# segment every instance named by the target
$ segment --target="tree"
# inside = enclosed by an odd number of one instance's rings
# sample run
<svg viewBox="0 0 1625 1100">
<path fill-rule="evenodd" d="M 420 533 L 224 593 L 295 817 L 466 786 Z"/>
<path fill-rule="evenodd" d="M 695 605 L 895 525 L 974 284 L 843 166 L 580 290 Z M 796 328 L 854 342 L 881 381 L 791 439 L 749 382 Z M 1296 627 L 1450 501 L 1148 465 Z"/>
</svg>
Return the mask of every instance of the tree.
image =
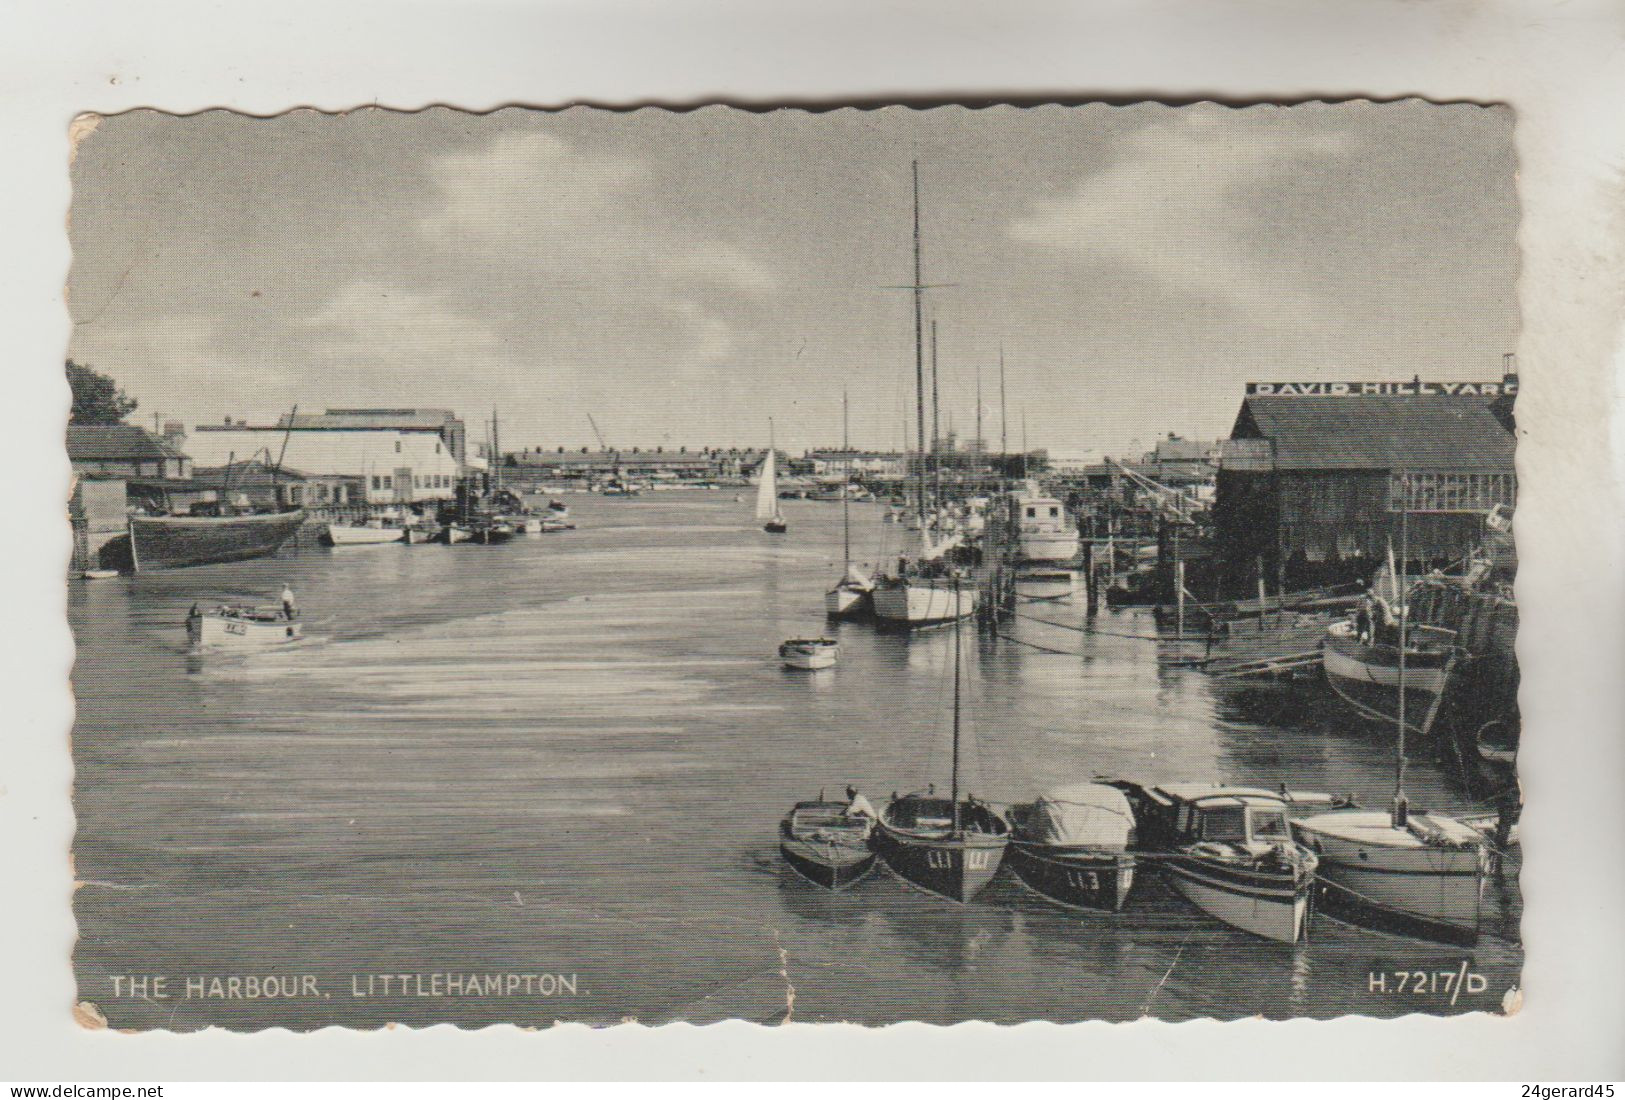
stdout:
<svg viewBox="0 0 1625 1100">
<path fill-rule="evenodd" d="M 139 405 L 119 388 L 114 380 L 88 366 L 80 365 L 70 359 L 65 362 L 66 374 L 72 392 L 71 425 L 100 425 L 121 424 Z"/>
</svg>

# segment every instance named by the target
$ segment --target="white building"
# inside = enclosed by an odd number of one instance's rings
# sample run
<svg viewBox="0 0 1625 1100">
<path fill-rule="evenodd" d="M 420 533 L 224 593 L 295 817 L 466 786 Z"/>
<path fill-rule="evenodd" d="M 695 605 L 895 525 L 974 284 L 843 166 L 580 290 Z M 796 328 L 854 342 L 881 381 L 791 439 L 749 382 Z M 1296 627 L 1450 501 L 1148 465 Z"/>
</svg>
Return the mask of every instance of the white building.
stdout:
<svg viewBox="0 0 1625 1100">
<path fill-rule="evenodd" d="M 258 452 L 308 474 L 361 477 L 368 504 L 390 505 L 454 499 L 459 463 L 436 428 L 360 428 L 251 426 L 241 421 L 222 425 L 198 425 L 186 442 L 186 450 L 200 467 L 246 461 Z"/>
</svg>

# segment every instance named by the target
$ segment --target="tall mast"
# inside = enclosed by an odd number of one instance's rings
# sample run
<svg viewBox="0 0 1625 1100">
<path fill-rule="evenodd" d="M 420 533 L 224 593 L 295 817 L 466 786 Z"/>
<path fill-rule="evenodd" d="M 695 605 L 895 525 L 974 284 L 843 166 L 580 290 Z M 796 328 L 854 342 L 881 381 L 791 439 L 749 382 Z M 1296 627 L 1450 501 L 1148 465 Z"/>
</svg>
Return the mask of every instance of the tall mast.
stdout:
<svg viewBox="0 0 1625 1100">
<path fill-rule="evenodd" d="M 843 389 L 843 429 L 842 442 L 844 465 L 843 481 L 841 486 L 843 529 L 843 581 L 846 571 L 850 571 L 850 543 L 849 496 L 851 465 L 851 455 L 849 441 L 849 416 L 847 391 Z"/>
<path fill-rule="evenodd" d="M 922 279 L 919 182 L 918 160 L 912 162 L 913 194 L 913 249 L 914 271 L 913 283 L 916 365 L 916 437 L 920 466 L 917 471 L 917 508 L 923 537 L 926 508 L 924 471 L 923 467 L 925 451 L 924 394 L 923 286 Z"/>
<path fill-rule="evenodd" d="M 941 443 L 938 377 L 938 344 L 937 321 L 933 318 L 931 329 L 931 357 L 932 423 L 931 456 L 933 503 L 933 508 L 940 508 L 942 503 L 941 480 Z"/>
<path fill-rule="evenodd" d="M 1398 827 L 1404 814 L 1403 804 L 1405 800 L 1403 789 L 1406 771 L 1406 701 L 1405 691 L 1406 653 L 1408 646 L 1408 588 L 1399 595 L 1399 646 L 1397 670 L 1397 722 L 1396 783 L 1394 799 L 1394 824 Z M 1409 475 L 1401 474 L 1401 554 L 1395 579 L 1395 589 L 1400 590 L 1397 572 L 1408 569 L 1408 511 Z"/>
<path fill-rule="evenodd" d="M 953 684 L 951 796 L 953 831 L 957 837 L 961 827 L 961 818 L 958 798 L 960 761 L 961 693 L 961 636 L 960 619 L 956 618 L 953 624 L 954 645 L 953 650 L 954 669 Z M 957 611 L 959 597 L 959 585 L 957 579 L 954 584 L 954 596 Z"/>
<path fill-rule="evenodd" d="M 980 462 L 980 455 L 985 453 L 985 446 L 982 439 L 982 405 L 983 401 L 982 380 L 979 358 L 976 362 L 976 407 L 975 428 L 976 444 L 978 451 L 978 462 Z"/>
<path fill-rule="evenodd" d="M 1001 444 L 1000 448 L 1001 458 L 1008 454 L 1008 430 L 1005 382 L 1005 363 L 1004 350 L 1001 343 L 999 351 L 999 386 L 1001 406 Z"/>
<path fill-rule="evenodd" d="M 491 423 L 492 457 L 495 473 L 495 491 L 501 491 L 501 454 L 497 411 L 494 407 Z"/>
</svg>

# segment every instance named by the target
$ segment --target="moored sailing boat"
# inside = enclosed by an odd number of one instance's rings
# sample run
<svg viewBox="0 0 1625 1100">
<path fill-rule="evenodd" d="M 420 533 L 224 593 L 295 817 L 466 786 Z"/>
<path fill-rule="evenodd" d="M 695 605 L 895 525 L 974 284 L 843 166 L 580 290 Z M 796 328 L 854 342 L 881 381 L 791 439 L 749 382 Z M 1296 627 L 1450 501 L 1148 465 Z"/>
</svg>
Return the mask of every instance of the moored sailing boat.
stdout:
<svg viewBox="0 0 1625 1100">
<path fill-rule="evenodd" d="M 1482 833 L 1462 821 L 1441 814 L 1411 814 L 1405 790 L 1407 725 L 1407 657 L 1411 650 L 1408 591 L 1400 603 L 1396 655 L 1396 769 L 1394 794 L 1389 811 L 1344 810 L 1310 816 L 1293 823 L 1299 838 L 1318 853 L 1323 901 L 1327 909 L 1389 930 L 1445 941 L 1470 943 L 1477 940 L 1488 853 Z M 1401 559 L 1407 557 L 1407 512 L 1401 511 Z M 1437 694 L 1418 733 L 1425 736 L 1437 709 Z"/>
<path fill-rule="evenodd" d="M 892 871 L 923 889 L 961 903 L 970 901 L 993 879 L 1001 864 L 1011 836 L 1008 822 L 991 807 L 971 797 L 959 798 L 960 747 L 961 639 L 957 622 L 954 630 L 953 747 L 950 796 L 945 799 L 928 792 L 895 799 L 881 809 L 873 843 Z"/>
<path fill-rule="evenodd" d="M 825 609 L 828 616 L 834 618 L 857 617 L 872 612 L 873 582 L 853 567 L 851 559 L 850 534 L 850 504 L 851 470 L 848 423 L 848 408 L 847 395 L 843 390 L 843 451 L 845 458 L 841 490 L 843 537 L 843 575 L 825 595 Z"/>
<path fill-rule="evenodd" d="M 976 589 L 963 587 L 942 560 L 942 556 L 957 540 L 957 535 L 943 542 L 934 542 L 928 522 L 924 466 L 926 454 L 924 420 L 924 349 L 922 295 L 926 288 L 922 280 L 920 234 L 919 176 L 917 160 L 913 167 L 914 280 L 911 286 L 914 302 L 916 368 L 916 521 L 919 546 L 914 558 L 900 558 L 896 571 L 877 576 L 871 598 L 876 619 L 884 623 L 905 627 L 918 627 L 954 622 L 973 614 L 979 604 Z"/>
</svg>

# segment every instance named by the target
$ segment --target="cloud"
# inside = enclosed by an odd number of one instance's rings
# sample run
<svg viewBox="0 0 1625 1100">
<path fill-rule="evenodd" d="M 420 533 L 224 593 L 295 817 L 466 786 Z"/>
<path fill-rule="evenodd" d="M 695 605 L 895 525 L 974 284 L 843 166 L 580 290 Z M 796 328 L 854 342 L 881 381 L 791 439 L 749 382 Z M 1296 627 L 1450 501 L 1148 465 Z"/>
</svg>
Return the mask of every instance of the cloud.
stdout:
<svg viewBox="0 0 1625 1100">
<path fill-rule="evenodd" d="M 1271 233 L 1270 218 L 1281 215 L 1306 166 L 1349 155 L 1345 138 L 1321 128 L 1306 130 L 1277 113 L 1183 111 L 1167 122 L 1148 126 L 1127 140 L 1108 165 L 1082 179 L 1068 194 L 1034 201 L 1007 229 L 1013 240 L 1053 252 L 1088 257 L 1104 268 L 1125 268 L 1153 279 L 1176 293 L 1228 304 L 1264 319 L 1319 303 L 1300 278 L 1307 257 L 1293 256 Z M 1324 184 L 1324 167 L 1313 176 Z"/>
<path fill-rule="evenodd" d="M 324 358 L 348 367 L 406 373 L 416 370 L 441 371 L 453 366 L 469 369 L 489 368 L 506 355 L 502 340 L 478 320 L 462 314 L 432 296 L 376 282 L 360 281 L 345 285 L 304 323 L 309 327 L 325 331 L 314 346 Z"/>
</svg>

